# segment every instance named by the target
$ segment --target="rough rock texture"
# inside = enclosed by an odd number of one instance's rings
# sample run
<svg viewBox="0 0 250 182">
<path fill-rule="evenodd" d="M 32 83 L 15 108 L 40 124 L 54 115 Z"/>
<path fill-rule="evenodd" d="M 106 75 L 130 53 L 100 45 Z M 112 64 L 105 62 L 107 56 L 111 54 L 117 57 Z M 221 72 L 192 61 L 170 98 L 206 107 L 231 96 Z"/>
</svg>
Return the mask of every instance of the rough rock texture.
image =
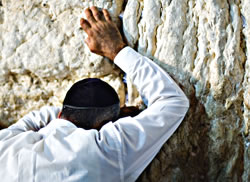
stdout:
<svg viewBox="0 0 250 182">
<path fill-rule="evenodd" d="M 243 97 L 244 101 L 244 138 L 245 151 L 244 158 L 244 174 L 243 179 L 246 181 L 250 181 L 250 130 L 250 5 L 249 1 L 245 0 L 244 0 L 241 5 L 241 9 L 243 20 L 243 28 L 244 26 L 243 33 L 243 48 L 247 58 L 246 59 L 245 65 L 244 86 L 244 93 Z"/>
<path fill-rule="evenodd" d="M 61 1 L 53 0 L 49 1 L 35 0 L 23 0 L 19 1 L 11 0 L 3 0 L 3 5 L 0 10 L 0 75 L 0 105 L 1 109 L 0 114 L 2 125 L 6 126 L 14 122 L 18 118 L 31 110 L 36 109 L 45 104 L 54 105 L 60 105 L 68 88 L 76 81 L 85 77 L 98 77 L 110 83 L 117 91 L 121 98 L 121 103 L 123 106 L 125 99 L 125 94 L 124 85 L 120 76 L 121 72 L 108 61 L 99 56 L 90 53 L 87 47 L 83 42 L 86 36 L 80 28 L 79 21 L 83 14 L 83 9 L 88 6 L 93 5 L 92 1 L 84 1 L 79 0 L 69 1 Z M 93 4 L 109 9 L 114 16 L 118 16 L 122 9 L 122 1 L 107 1 L 101 2 L 99 1 Z"/>
<path fill-rule="evenodd" d="M 249 93 L 249 18 L 250 14 L 249 7 L 249 1 L 228 1 L 172 0 L 150 0 L 138 1 L 130 0 L 127 5 L 124 15 L 124 32 L 131 46 L 135 47 L 141 53 L 150 57 L 164 68 L 176 81 L 182 85 L 185 92 L 189 97 L 191 102 L 191 107 L 188 115 L 176 134 L 164 146 L 158 156 L 141 177 L 141 181 L 249 181 L 249 104 L 250 100 Z"/>
<path fill-rule="evenodd" d="M 140 0 L 98 0 L 94 1 L 86 0 L 59 1 L 53 0 L 48 1 L 36 0 L 3 0 L 0 5 L 0 115 L 2 128 L 7 126 L 29 111 L 40 107 L 45 104 L 54 105 L 60 105 L 66 91 L 76 80 L 92 76 L 101 78 L 112 84 L 119 94 L 123 105 L 125 101 L 125 93 L 128 92 L 128 104 L 135 105 L 140 103 L 140 97 L 128 79 L 127 86 L 122 83 L 122 72 L 101 57 L 90 53 L 83 41 L 86 36 L 79 27 L 79 20 L 83 15 L 82 10 L 89 5 L 95 5 L 107 8 L 115 18 L 125 9 L 123 17 L 123 30 L 129 44 L 142 54 L 151 58 L 169 73 L 180 85 L 189 98 L 191 105 L 189 112 L 179 129 L 163 147 L 155 159 L 137 181 L 150 182 L 175 181 L 250 181 L 250 46 L 250 5 L 249 0 Z"/>
</svg>

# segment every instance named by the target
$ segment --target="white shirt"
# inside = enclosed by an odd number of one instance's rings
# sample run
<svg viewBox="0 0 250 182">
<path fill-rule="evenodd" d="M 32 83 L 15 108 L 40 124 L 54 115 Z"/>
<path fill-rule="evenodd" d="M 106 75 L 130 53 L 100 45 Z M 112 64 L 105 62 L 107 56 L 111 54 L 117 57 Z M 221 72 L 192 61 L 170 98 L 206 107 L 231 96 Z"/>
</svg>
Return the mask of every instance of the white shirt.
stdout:
<svg viewBox="0 0 250 182">
<path fill-rule="evenodd" d="M 152 160 L 166 141 L 174 132 L 180 124 L 188 110 L 189 104 L 188 100 L 182 91 L 166 72 L 146 57 L 142 56 L 128 46 L 119 52 L 115 59 L 115 64 L 125 71 L 130 78 L 137 87 L 143 99 L 147 103 L 148 108 L 135 117 L 128 117 L 122 118 L 114 122 L 110 122 L 103 126 L 100 131 L 94 129 L 90 130 L 85 130 L 77 127 L 69 121 L 56 118 L 60 108 L 52 107 L 43 107 L 38 111 L 34 111 L 26 115 L 15 124 L 6 129 L 0 130 L 0 182 L 7 182 L 76 182 L 132 182 L 136 180 L 141 173 Z"/>
</svg>

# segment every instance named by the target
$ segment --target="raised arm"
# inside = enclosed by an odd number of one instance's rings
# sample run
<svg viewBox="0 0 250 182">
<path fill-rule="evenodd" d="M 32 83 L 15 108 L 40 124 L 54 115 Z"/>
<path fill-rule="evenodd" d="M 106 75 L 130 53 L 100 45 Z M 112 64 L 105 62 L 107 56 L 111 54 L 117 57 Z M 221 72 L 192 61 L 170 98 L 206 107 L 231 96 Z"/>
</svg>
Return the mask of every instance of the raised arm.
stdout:
<svg viewBox="0 0 250 182">
<path fill-rule="evenodd" d="M 86 42 L 92 52 L 105 56 L 114 61 L 122 70 L 126 72 L 136 86 L 140 93 L 148 108 L 135 117 L 128 117 L 117 120 L 113 125 L 105 126 L 100 130 L 101 139 L 96 140 L 99 146 L 105 149 L 105 154 L 112 159 L 106 146 L 110 143 L 116 143 L 118 153 L 120 173 L 121 178 L 125 181 L 134 181 L 151 161 L 165 142 L 175 131 L 185 116 L 189 106 L 189 102 L 186 96 L 169 75 L 153 62 L 147 58 L 142 56 L 129 47 L 125 47 L 125 44 L 117 28 L 111 20 L 107 11 L 103 10 L 104 17 L 102 20 L 101 15 L 95 7 L 84 10 L 88 20 L 81 19 L 81 26 L 89 36 Z"/>
<path fill-rule="evenodd" d="M 120 68 L 124 70 L 136 86 L 141 96 L 148 106 L 148 108 L 135 117 L 131 117 L 123 118 L 114 123 L 119 133 L 118 136 L 120 141 L 121 153 L 123 164 L 125 179 L 128 181 L 132 181 L 137 178 L 158 152 L 162 146 L 178 127 L 183 119 L 189 107 L 189 102 L 186 96 L 173 80 L 171 79 L 169 75 L 153 62 L 147 58 L 142 56 L 129 47 L 125 47 L 116 57 L 115 62 Z"/>
</svg>

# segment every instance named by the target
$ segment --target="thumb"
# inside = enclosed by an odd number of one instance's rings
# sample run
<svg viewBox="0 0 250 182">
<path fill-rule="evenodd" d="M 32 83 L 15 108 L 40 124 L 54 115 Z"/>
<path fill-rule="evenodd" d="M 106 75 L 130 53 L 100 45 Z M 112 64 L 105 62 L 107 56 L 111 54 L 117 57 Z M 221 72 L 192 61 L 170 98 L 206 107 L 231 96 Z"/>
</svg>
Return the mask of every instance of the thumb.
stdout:
<svg viewBox="0 0 250 182">
<path fill-rule="evenodd" d="M 87 44 L 87 45 L 90 51 L 95 53 L 96 49 L 95 50 L 95 45 L 94 47 L 92 42 L 91 44 L 91 40 L 88 36 L 87 40 L 86 38 L 84 42 Z"/>
<path fill-rule="evenodd" d="M 87 37 L 84 41 L 87 45 L 89 48 L 90 42 L 89 36 L 88 39 Z"/>
</svg>

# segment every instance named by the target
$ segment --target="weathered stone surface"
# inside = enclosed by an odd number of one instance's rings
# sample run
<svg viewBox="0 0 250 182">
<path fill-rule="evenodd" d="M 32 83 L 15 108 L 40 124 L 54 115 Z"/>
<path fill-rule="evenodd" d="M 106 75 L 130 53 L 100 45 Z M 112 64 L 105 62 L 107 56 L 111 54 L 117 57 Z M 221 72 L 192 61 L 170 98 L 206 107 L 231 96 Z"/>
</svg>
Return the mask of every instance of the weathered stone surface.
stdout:
<svg viewBox="0 0 250 182">
<path fill-rule="evenodd" d="M 244 134 L 245 138 L 244 143 L 245 147 L 244 162 L 244 174 L 243 179 L 246 181 L 250 181 L 250 130 L 250 5 L 249 1 L 245 0 L 243 0 L 241 5 L 241 9 L 243 21 L 243 28 L 244 26 L 243 33 L 243 47 L 245 51 L 247 58 L 245 64 L 244 88 L 244 97 L 243 95 L 244 101 Z"/>
<path fill-rule="evenodd" d="M 130 0 L 127 5 L 124 15 L 124 32 L 131 46 L 135 47 L 141 53 L 150 57 L 159 64 L 178 82 L 182 84 L 184 90 L 191 100 L 191 108 L 188 115 L 179 130 L 163 148 L 157 158 L 141 177 L 141 181 L 223 181 L 227 180 L 238 181 L 243 180 L 248 181 L 249 175 L 249 145 L 247 137 L 243 138 L 243 132 L 248 137 L 249 127 L 249 110 L 248 106 L 249 98 L 249 71 L 246 41 L 249 41 L 248 19 L 249 15 L 249 2 L 229 1 L 198 1 L 176 0 L 168 1 L 152 0 L 136 1 Z M 162 175 L 156 175 L 151 171 L 160 171 Z M 247 19 L 243 25 L 243 18 Z"/>
<path fill-rule="evenodd" d="M 5 127 L 12 123 L 29 111 L 45 105 L 60 105 L 66 91 L 76 80 L 92 76 L 101 78 L 110 83 L 116 89 L 120 96 L 122 105 L 125 101 L 125 92 L 128 92 L 128 105 L 135 105 L 141 102 L 138 93 L 128 79 L 126 91 L 122 79 L 122 74 L 119 69 L 103 58 L 91 53 L 83 42 L 86 36 L 79 26 L 79 20 L 83 15 L 83 9 L 90 5 L 107 8 L 111 13 L 113 17 L 117 17 L 125 8 L 123 19 L 123 30 L 129 44 L 142 54 L 148 56 L 169 73 L 181 86 L 190 99 L 191 107 L 181 126 L 174 135 L 164 146 L 151 164 L 140 177 L 138 181 L 148 182 L 169 181 L 250 181 L 250 83 L 250 5 L 249 0 L 151 0 L 112 0 L 90 1 L 74 0 L 70 1 L 42 0 L 3 0 L 0 4 L 0 109 L 1 126 Z"/>
<path fill-rule="evenodd" d="M 117 68 L 108 61 L 101 57 L 91 53 L 83 42 L 86 36 L 80 28 L 79 21 L 83 14 L 83 9 L 88 6 L 95 5 L 109 9 L 113 16 L 118 16 L 122 9 L 123 1 L 99 1 L 95 3 L 92 1 L 82 1 L 78 0 L 72 1 L 60 1 L 25 0 L 21 1 L 7 0 L 3 0 L 1 9 L 0 22 L 0 85 L 1 85 L 0 100 L 1 112 L 0 110 L 1 125 L 7 126 L 15 121 L 30 110 L 37 109 L 43 105 L 60 105 L 68 88 L 76 81 L 85 77 L 97 77 L 109 82 L 119 93 L 122 106 L 125 101 L 125 92 L 121 77 L 118 76 L 122 73 Z"/>
</svg>

